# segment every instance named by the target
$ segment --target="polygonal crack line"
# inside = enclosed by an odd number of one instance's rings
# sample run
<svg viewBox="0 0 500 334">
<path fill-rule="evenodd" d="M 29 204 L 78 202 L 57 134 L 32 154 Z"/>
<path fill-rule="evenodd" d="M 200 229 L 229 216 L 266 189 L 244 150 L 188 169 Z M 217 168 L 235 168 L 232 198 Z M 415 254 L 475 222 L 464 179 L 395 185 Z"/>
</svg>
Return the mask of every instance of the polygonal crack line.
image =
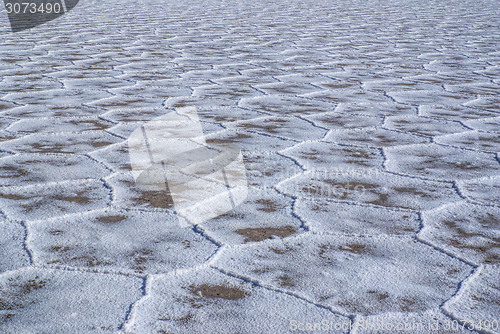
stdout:
<svg viewBox="0 0 500 334">
<path fill-rule="evenodd" d="M 105 178 L 100 178 L 99 180 L 108 191 L 108 200 L 107 207 L 110 208 L 113 202 L 114 194 L 115 190 L 113 189 L 112 185 L 107 182 Z"/>
<path fill-rule="evenodd" d="M 300 300 L 312 305 L 318 308 L 327 310 L 333 314 L 345 317 L 352 319 L 354 315 L 348 314 L 344 314 L 334 310 L 330 307 L 323 305 L 319 304 L 304 297 L 299 294 L 272 286 L 259 281 L 248 276 L 241 275 L 235 272 L 234 272 L 220 268 L 212 264 L 210 267 L 229 277 L 241 280 L 254 286 L 262 288 L 271 291 L 284 294 Z"/>
<path fill-rule="evenodd" d="M 60 89 L 67 89 L 64 85 L 64 83 L 59 80 L 60 79 L 56 77 L 52 77 L 46 74 L 43 74 L 42 72 L 41 77 L 44 78 L 45 78 L 49 80 L 50 81 L 55 82 L 59 84 L 60 84 L 59 90 Z M 57 89 L 56 87 L 55 89 Z M 49 54 L 49 51 L 48 52 Z"/>
<path fill-rule="evenodd" d="M 478 268 L 478 265 L 460 256 L 448 251 L 442 247 L 436 245 L 430 241 L 422 239 L 421 234 L 427 227 L 424 217 L 424 210 L 417 212 L 419 225 L 419 230 L 415 234 L 415 239 L 419 242 L 432 248 L 437 251 L 446 255 L 450 257 L 458 260 L 474 268 Z M 452 203 L 448 203 L 437 208 L 431 210 L 425 211 L 427 213 L 440 210 L 446 207 L 455 205 L 461 202 L 456 202 Z"/>
<path fill-rule="evenodd" d="M 40 265 L 34 264 L 30 267 L 44 269 L 53 269 L 57 270 L 66 271 L 86 273 L 94 273 L 110 275 L 126 276 L 127 277 L 141 278 L 143 281 L 141 288 L 142 296 L 137 300 L 130 305 L 127 310 L 123 318 L 123 322 L 119 326 L 118 328 L 120 331 L 127 322 L 131 316 L 132 311 L 134 306 L 149 295 L 147 285 L 148 279 L 150 275 L 146 275 L 146 276 L 129 273 L 122 272 L 111 270 L 104 270 L 87 268 L 52 265 Z M 29 267 L 25 268 L 28 269 Z"/>
<path fill-rule="evenodd" d="M 263 132 L 255 131 L 256 130 L 251 130 L 245 129 L 247 130 L 236 130 L 236 132 L 240 132 L 244 133 L 244 132 L 256 134 L 266 137 L 271 138 L 276 138 L 285 141 L 296 143 L 302 143 L 302 141 L 296 140 L 288 137 L 278 136 L 280 135 L 275 135 Z M 218 132 L 216 133 L 219 133 L 226 130 L 222 130 Z"/>
<path fill-rule="evenodd" d="M 84 131 L 80 132 L 81 134 L 86 133 L 94 133 L 98 134 L 105 132 L 103 133 L 107 133 L 113 137 L 114 137 L 118 138 L 122 140 L 126 140 L 127 138 L 120 136 L 116 134 L 110 132 L 106 130 L 87 130 L 89 131 Z M 89 153 L 99 150 L 97 149 L 95 150 L 93 150 L 85 153 Z M 106 145 L 106 147 L 109 146 L 111 145 Z"/>
<path fill-rule="evenodd" d="M 98 152 L 102 150 L 108 149 L 111 147 L 121 145 L 124 143 L 122 142 L 119 143 L 114 143 L 105 147 L 97 149 L 93 151 L 82 154 L 81 155 L 91 158 L 94 161 L 100 164 L 105 167 L 105 168 L 111 172 L 111 174 L 106 176 L 105 178 L 107 178 L 112 175 L 119 174 L 121 174 L 120 170 L 115 170 L 112 165 L 108 165 L 106 161 L 102 161 L 97 158 L 94 157 L 90 154 Z M 63 154 L 55 153 L 58 155 L 67 156 L 67 154 Z M 53 153 L 49 153 L 49 154 L 44 153 L 44 155 L 54 155 Z M 38 154 L 40 153 L 36 153 L 34 154 Z"/>
<path fill-rule="evenodd" d="M 100 150 L 96 150 L 87 153 L 81 154 L 81 155 L 86 157 L 100 165 L 102 165 L 105 169 L 109 171 L 110 173 L 111 174 L 116 172 L 115 170 L 108 166 L 103 162 L 91 156 L 90 153 L 95 152 Z M 106 186 L 107 182 L 103 178 L 98 179 L 101 180 Z M 113 144 L 103 148 L 104 149 L 115 144 Z M 75 156 L 78 156 L 80 154 L 75 154 Z M 118 144 L 122 144 L 120 143 L 115 143 Z"/>
<path fill-rule="evenodd" d="M 46 269 L 50 269 L 64 271 L 84 273 L 91 273 L 111 275 L 120 276 L 132 277 L 137 278 L 144 278 L 144 275 L 140 275 L 132 272 L 127 272 L 111 269 L 90 268 L 86 267 L 77 267 L 69 266 L 54 264 L 39 264 L 35 263 L 31 266 L 35 268 Z"/>
<path fill-rule="evenodd" d="M 79 104 L 83 107 L 84 107 L 98 111 L 104 112 L 103 113 L 103 114 L 107 112 L 108 111 L 104 108 L 92 105 L 87 104 L 90 103 L 100 100 L 100 99 L 85 103 L 83 103 Z"/>
<path fill-rule="evenodd" d="M 254 86 L 259 85 L 261 84 L 249 84 L 248 86 L 252 89 L 258 92 L 263 95 L 260 96 L 258 97 L 267 96 L 271 95 L 262 90 L 257 87 Z M 240 98 L 237 103 L 238 106 L 239 104 L 243 98 Z M 274 78 L 272 75 L 271 77 L 274 79 Z"/>
<path fill-rule="evenodd" d="M 475 266 L 471 273 L 471 274 L 461 282 L 458 284 L 456 292 L 449 298 L 440 305 L 440 310 L 443 314 L 452 319 L 458 321 L 461 325 L 465 325 L 468 323 L 454 316 L 451 311 L 447 310 L 446 304 L 451 302 L 455 299 L 457 299 L 461 297 L 473 281 L 477 279 L 483 271 L 485 265 Z M 476 332 L 483 333 L 489 333 L 485 332 L 476 330 Z"/>
<path fill-rule="evenodd" d="M 27 253 L 29 262 L 29 265 L 34 265 L 34 252 L 30 249 L 28 244 L 29 230 L 27 224 L 26 225 L 25 221 L 20 221 L 19 223 L 23 228 L 24 232 L 23 239 L 23 248 L 26 253 Z M 9 221 L 11 220 L 6 220 Z"/>
<path fill-rule="evenodd" d="M 500 203 L 499 205 L 490 204 L 475 200 L 464 194 L 459 184 L 460 181 L 452 181 L 452 186 L 459 196 L 468 202 L 474 204 L 489 207 L 500 207 Z M 486 177 L 482 178 L 478 178 L 472 180 L 474 181 L 478 181 L 479 180 L 492 178 L 494 177 Z M 471 180 L 466 180 L 469 181 Z"/>
<path fill-rule="evenodd" d="M 326 132 L 323 137 L 318 140 L 324 140 L 328 134 L 331 130 L 331 129 L 317 125 L 315 122 L 308 119 L 304 116 L 300 115 L 295 115 L 297 116 L 292 116 L 305 121 L 310 124 L 314 127 L 323 130 L 327 131 Z"/>
<path fill-rule="evenodd" d="M 457 187 L 455 187 L 455 182 L 458 182 L 455 180 L 446 180 L 427 178 L 416 175 L 411 175 L 393 171 L 387 170 L 385 170 L 386 173 L 406 178 L 409 178 L 422 181 L 429 181 L 439 183 L 447 183 L 452 185 L 452 189 L 454 189 L 457 194 L 463 199 L 467 199 L 461 193 Z M 403 145 L 401 146 L 405 146 L 407 145 Z"/>
<path fill-rule="evenodd" d="M 412 136 L 420 137 L 430 141 L 431 140 L 433 136 L 425 135 L 426 134 L 414 133 L 402 130 L 396 129 L 390 129 L 386 128 L 382 125 L 381 127 L 379 124 L 379 126 L 372 127 L 376 129 L 381 129 L 381 128 L 388 131 L 393 132 L 404 134 Z M 392 146 L 390 147 L 395 147 L 409 145 L 407 144 L 403 144 L 405 145 L 398 145 Z M 408 144 L 410 145 L 415 145 L 417 144 Z M 414 115 L 407 115 L 410 116 L 416 116 Z"/>
<path fill-rule="evenodd" d="M 9 130 L 10 127 L 16 123 L 22 120 L 23 120 L 23 118 L 8 116 L 0 116 L 1 119 L 6 120 L 11 120 L 11 121 L 4 129 L 0 129 L 1 130 L 3 130 L 11 132 L 16 132 L 14 131 Z"/>
<path fill-rule="evenodd" d="M 443 143 L 437 142 L 435 140 L 445 136 L 456 135 L 454 134 L 448 134 L 450 135 L 436 136 L 434 137 L 432 142 L 437 145 L 447 148 L 454 148 L 459 149 L 464 151 L 468 151 L 481 154 L 485 154 L 495 156 L 493 155 L 497 154 L 491 151 L 482 151 L 477 149 L 464 147 L 462 146 L 457 146 L 450 144 Z"/>
<path fill-rule="evenodd" d="M 279 190 L 278 187 L 282 184 L 286 182 L 294 179 L 298 177 L 306 174 L 307 170 L 306 170 L 299 165 L 298 165 L 302 170 L 300 173 L 296 174 L 285 179 L 280 181 L 272 186 L 272 188 L 280 194 L 293 199 L 299 198 L 299 196 L 295 196 L 291 195 Z"/>
<path fill-rule="evenodd" d="M 2 159 L 8 157 L 17 155 L 21 155 L 23 153 L 9 150 L 1 149 L 0 148 L 0 153 L 3 153 L 8 154 L 0 159 Z M 1 143 L 6 143 L 12 140 L 16 140 L 15 139 L 11 139 L 3 142 Z M 18 139 L 17 137 L 16 139 Z"/>
<path fill-rule="evenodd" d="M 96 179 L 98 178 L 88 178 L 86 179 L 82 179 L 66 180 L 49 182 L 37 183 L 28 185 L 20 186 L 2 186 L 1 189 L 5 189 L 22 190 L 27 189 L 42 188 L 48 186 L 52 186 L 70 184 L 75 183 L 79 185 L 92 182 L 93 181 L 99 181 L 107 190 L 108 188 L 105 184 L 104 178 Z M 110 174 L 113 175 L 115 174 Z"/>
<path fill-rule="evenodd" d="M 476 200 L 473 199 L 462 193 L 461 186 L 457 183 L 460 181 L 453 181 L 455 185 L 457 192 L 459 192 L 460 196 L 468 202 L 472 204 L 483 206 L 485 207 L 500 208 L 500 204 L 495 204 L 487 203 Z M 473 179 L 474 181 L 483 180 L 481 179 L 495 178 L 493 177 L 487 177 L 483 178 L 479 178 Z"/>
<path fill-rule="evenodd" d="M 208 257 L 206 261 L 210 261 L 210 258 L 214 257 L 221 247 L 224 246 L 224 243 L 219 241 L 214 237 L 210 236 L 210 233 L 206 231 L 203 227 L 198 224 L 194 225 L 193 224 L 191 230 L 196 234 L 198 234 L 208 241 L 213 244 L 217 247 L 213 254 L 212 254 Z"/>
<path fill-rule="evenodd" d="M 227 122 L 224 123 L 227 125 L 237 124 L 236 125 L 246 122 L 251 121 L 256 121 L 264 119 L 269 117 L 269 115 L 262 115 L 262 116 L 249 119 L 241 119 L 233 121 Z M 291 118 L 294 116 L 290 116 L 284 115 L 286 116 L 279 116 L 282 117 Z M 243 130 L 246 131 L 248 130 Z"/>
<path fill-rule="evenodd" d="M 310 231 L 310 227 L 308 225 L 306 220 L 296 213 L 295 208 L 296 201 L 300 199 L 299 197 L 289 194 L 283 192 L 278 189 L 277 186 L 286 181 L 294 178 L 303 174 L 305 173 L 303 172 L 301 173 L 293 176 L 281 181 L 276 184 L 272 186 L 272 189 L 278 193 L 278 194 L 291 199 L 290 207 L 291 209 L 291 214 L 293 218 L 295 218 L 300 221 L 301 225 L 300 224 L 299 229 L 303 229 L 305 233 L 306 232 Z M 284 238 L 288 238 L 290 237 L 286 237 Z"/>
<path fill-rule="evenodd" d="M 442 311 L 444 306 L 448 301 L 450 301 L 454 298 L 459 296 L 458 294 L 462 292 L 462 287 L 467 281 L 471 280 L 475 277 L 477 272 L 482 270 L 482 265 L 477 265 L 445 250 L 438 247 L 429 242 L 422 240 L 417 234 L 416 239 L 417 241 L 425 245 L 430 247 L 436 251 L 457 260 L 462 262 L 472 267 L 470 275 L 461 282 L 459 283 L 455 292 L 451 297 L 446 300 L 439 306 Z M 450 315 L 446 314 L 447 315 L 451 317 Z"/>
<path fill-rule="evenodd" d="M 188 268 L 182 269 L 177 269 L 166 273 L 160 274 L 149 274 L 145 276 L 135 275 L 129 275 L 143 278 L 143 282 L 142 291 L 143 295 L 137 300 L 130 305 L 126 315 L 123 323 L 119 326 L 119 330 L 125 330 L 126 332 L 128 326 L 132 325 L 135 318 L 135 311 L 140 304 L 142 304 L 150 298 L 151 294 L 151 289 L 152 281 L 157 277 L 166 277 L 180 275 L 201 270 L 203 269 L 212 267 L 212 263 L 214 263 L 219 255 L 227 246 L 223 245 L 218 247 L 209 257 L 208 259 L 199 265 Z"/>
<path fill-rule="evenodd" d="M 297 142 L 297 143 L 291 146 L 276 152 L 276 154 L 282 157 L 291 161 L 292 161 L 292 163 L 298 167 L 304 172 L 308 170 L 306 167 L 301 164 L 298 160 L 291 156 L 286 155 L 286 151 L 288 151 L 294 149 L 303 144 L 309 143 L 324 142 L 324 141 L 317 139 L 319 140 L 305 141 Z M 277 185 L 291 178 L 295 177 L 295 175 L 278 183 Z"/>
<path fill-rule="evenodd" d="M 151 282 L 153 279 L 153 275 L 149 274 L 142 277 L 143 282 L 141 288 L 142 295 L 136 301 L 131 303 L 128 308 L 124 316 L 123 321 L 118 327 L 119 333 L 126 333 L 127 327 L 132 325 L 134 321 L 136 316 L 135 311 L 138 307 L 149 299 L 151 295 Z"/>
</svg>

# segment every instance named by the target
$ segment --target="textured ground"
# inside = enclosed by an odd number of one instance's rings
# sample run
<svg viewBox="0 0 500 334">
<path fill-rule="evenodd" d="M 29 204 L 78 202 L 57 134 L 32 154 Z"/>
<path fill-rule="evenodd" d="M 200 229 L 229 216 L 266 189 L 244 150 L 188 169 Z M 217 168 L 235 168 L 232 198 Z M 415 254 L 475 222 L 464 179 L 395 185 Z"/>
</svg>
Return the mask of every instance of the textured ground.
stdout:
<svg viewBox="0 0 500 334">
<path fill-rule="evenodd" d="M 500 319 L 500 6 L 496 0 L 404 1 L 164 1 L 83 1 L 65 16 L 30 30 L 14 34 L 9 31 L 3 10 L 0 52 L 0 333 L 293 333 L 293 323 L 420 323 L 439 322 L 439 331 L 424 328 L 413 333 L 469 333 L 463 320 L 473 321 L 477 333 L 500 333 L 494 326 Z M 207 140 L 231 142 L 242 148 L 249 186 L 248 199 L 233 211 L 195 227 L 180 229 L 167 194 L 136 189 L 130 170 L 126 138 L 143 123 L 182 106 L 196 106 Z M 379 333 L 384 331 L 360 327 L 330 332 Z M 445 328 L 455 320 L 455 330 Z"/>
</svg>

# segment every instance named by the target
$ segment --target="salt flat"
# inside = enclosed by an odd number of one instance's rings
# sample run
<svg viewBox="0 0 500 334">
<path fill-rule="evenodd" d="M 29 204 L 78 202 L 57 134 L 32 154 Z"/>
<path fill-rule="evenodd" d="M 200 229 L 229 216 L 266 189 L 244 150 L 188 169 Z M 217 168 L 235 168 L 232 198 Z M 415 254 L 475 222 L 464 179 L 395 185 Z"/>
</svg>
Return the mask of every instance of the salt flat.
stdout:
<svg viewBox="0 0 500 334">
<path fill-rule="evenodd" d="M 118 334 L 183 333 L 500 333 L 500 5 L 496 0 L 284 1 L 174 1 L 83 0 L 71 11 L 55 20 L 23 32 L 11 33 L 5 10 L 0 16 L 0 300 L 0 333 L 114 333 Z M 134 182 L 127 140 L 136 129 L 169 112 L 195 106 L 207 143 L 233 143 L 242 150 L 248 188 L 245 200 L 232 211 L 182 229 L 169 193 L 142 189 Z"/>
</svg>

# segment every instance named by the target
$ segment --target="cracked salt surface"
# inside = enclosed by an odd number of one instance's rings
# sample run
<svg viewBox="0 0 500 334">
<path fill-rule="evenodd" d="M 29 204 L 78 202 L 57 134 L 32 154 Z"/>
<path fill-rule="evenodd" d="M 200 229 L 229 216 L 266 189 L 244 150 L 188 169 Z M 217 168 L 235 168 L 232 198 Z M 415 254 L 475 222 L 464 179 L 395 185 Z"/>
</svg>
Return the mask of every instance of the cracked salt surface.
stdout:
<svg viewBox="0 0 500 334">
<path fill-rule="evenodd" d="M 497 327 L 484 328 L 484 321 L 499 322 L 500 200 L 500 91 L 498 39 L 499 4 L 491 0 L 437 2 L 400 0 L 389 2 L 297 2 L 292 0 L 220 3 L 216 1 L 139 2 L 87 0 L 59 19 L 27 31 L 12 34 L 3 15 L 0 22 L 0 115 L 0 333 L 79 333 L 143 334 L 326 332 L 317 328 L 293 331 L 293 324 L 369 322 L 441 324 L 438 330 L 419 328 L 414 333 L 500 333 Z M 133 180 L 127 137 L 149 121 L 183 107 L 195 107 L 208 144 L 233 143 L 241 150 L 247 178 L 248 196 L 240 205 L 222 215 L 188 228 L 180 228 L 171 193 L 140 189 Z M 410 331 L 361 329 L 329 331 L 337 333 L 406 333 Z M 483 329 L 468 330 L 463 318 L 482 323 Z M 446 322 L 459 324 L 459 330 L 445 330 Z"/>
</svg>

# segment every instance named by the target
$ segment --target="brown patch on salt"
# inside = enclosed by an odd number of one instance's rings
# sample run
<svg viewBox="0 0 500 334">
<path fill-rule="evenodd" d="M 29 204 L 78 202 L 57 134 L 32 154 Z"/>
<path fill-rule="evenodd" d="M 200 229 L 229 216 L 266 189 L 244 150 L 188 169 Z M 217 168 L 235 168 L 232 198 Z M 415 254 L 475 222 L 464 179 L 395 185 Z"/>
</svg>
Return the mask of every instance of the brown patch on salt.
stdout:
<svg viewBox="0 0 500 334">
<path fill-rule="evenodd" d="M 172 197 L 168 191 L 142 191 L 138 190 L 139 196 L 132 199 L 132 200 L 139 205 L 148 204 L 153 207 L 158 208 L 168 209 L 173 207 L 174 203 Z"/>
<path fill-rule="evenodd" d="M 126 217 L 122 215 L 114 215 L 110 216 L 102 216 L 96 219 L 99 221 L 103 223 L 108 224 L 116 223 L 122 221 L 126 219 Z"/>
<path fill-rule="evenodd" d="M 458 223 L 462 223 L 461 226 L 468 226 L 468 219 L 457 219 L 453 221 L 449 220 L 445 220 L 441 222 L 448 228 L 452 230 L 453 239 L 449 240 L 443 240 L 451 246 L 461 249 L 468 249 L 477 251 L 485 256 L 483 260 L 484 263 L 491 264 L 500 263 L 500 257 L 495 251 L 500 248 L 500 238 L 490 237 L 483 233 L 469 232 L 465 231 Z M 488 213 L 481 218 L 481 224 L 483 228 L 494 229 L 500 224 L 500 219 Z M 473 240 L 476 239 L 483 240 L 481 245 L 463 242 L 463 240 Z"/>
<path fill-rule="evenodd" d="M 46 144 L 40 143 L 32 143 L 31 146 L 33 150 L 32 152 L 35 153 L 68 153 L 63 151 L 64 147 L 62 144 L 54 143 L 44 143 Z"/>
<path fill-rule="evenodd" d="M 190 292 L 194 295 L 197 296 L 201 295 L 206 298 L 220 298 L 228 300 L 236 300 L 244 298 L 248 293 L 235 287 L 231 287 L 219 285 L 210 285 L 204 284 L 196 286 L 190 285 L 189 288 Z"/>
<path fill-rule="evenodd" d="M 107 146 L 113 144 L 113 142 L 103 141 L 96 141 L 92 143 L 92 147 L 97 148 Z"/>
<path fill-rule="evenodd" d="M 273 236 L 277 236 L 278 237 L 283 238 L 295 233 L 296 231 L 293 226 L 288 225 L 277 228 L 270 227 L 264 228 L 251 228 L 239 229 L 235 231 L 238 234 L 245 236 L 244 242 L 256 242 L 264 240 L 269 239 Z"/>
<path fill-rule="evenodd" d="M 75 203 L 82 205 L 90 204 L 91 200 L 91 199 L 83 194 L 87 191 L 83 190 L 85 191 L 80 191 L 75 194 L 77 195 L 70 196 L 56 195 L 52 197 L 52 199 L 57 200 Z"/>
<path fill-rule="evenodd" d="M 0 193 L 0 198 L 10 199 L 13 200 L 20 200 L 25 199 L 27 198 L 21 195 L 13 194 L 8 194 Z"/>
<path fill-rule="evenodd" d="M 348 244 L 344 246 L 339 246 L 339 250 L 342 250 L 357 254 L 364 254 L 368 253 L 370 249 L 365 245 L 353 243 L 352 244 Z"/>
<path fill-rule="evenodd" d="M 267 212 L 274 212 L 278 210 L 279 208 L 279 206 L 273 201 L 264 199 L 260 199 L 256 201 L 256 202 L 264 206 L 262 207 L 257 208 L 257 210 Z"/>
<path fill-rule="evenodd" d="M 74 120 L 70 121 L 70 123 L 75 125 L 86 124 L 92 126 L 88 129 L 85 130 L 104 130 L 110 127 L 111 126 L 107 124 L 102 121 L 98 120 L 88 120 L 83 119 L 85 120 Z"/>
<path fill-rule="evenodd" d="M 278 282 L 281 287 L 294 287 L 295 285 L 295 284 L 291 278 L 286 274 L 284 274 L 277 277 Z"/>
</svg>

